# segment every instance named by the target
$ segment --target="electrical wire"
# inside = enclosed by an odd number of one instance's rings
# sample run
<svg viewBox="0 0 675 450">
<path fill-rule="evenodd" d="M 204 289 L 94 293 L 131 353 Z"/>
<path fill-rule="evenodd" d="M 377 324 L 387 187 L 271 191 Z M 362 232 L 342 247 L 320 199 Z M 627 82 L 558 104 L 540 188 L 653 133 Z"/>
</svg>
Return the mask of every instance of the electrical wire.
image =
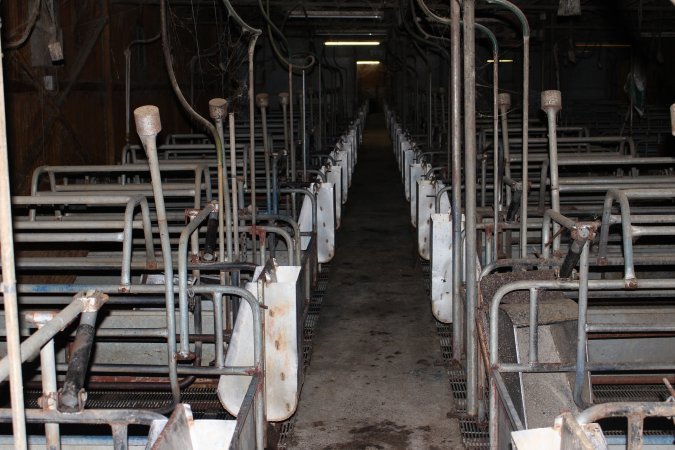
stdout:
<svg viewBox="0 0 675 450">
<path fill-rule="evenodd" d="M 42 0 L 36 0 L 32 11 L 31 11 L 27 25 L 20 37 L 13 41 L 6 41 L 2 47 L 3 50 L 12 50 L 17 49 L 24 45 L 27 41 L 31 34 L 34 28 L 38 18 L 39 14 L 41 8 Z"/>
</svg>

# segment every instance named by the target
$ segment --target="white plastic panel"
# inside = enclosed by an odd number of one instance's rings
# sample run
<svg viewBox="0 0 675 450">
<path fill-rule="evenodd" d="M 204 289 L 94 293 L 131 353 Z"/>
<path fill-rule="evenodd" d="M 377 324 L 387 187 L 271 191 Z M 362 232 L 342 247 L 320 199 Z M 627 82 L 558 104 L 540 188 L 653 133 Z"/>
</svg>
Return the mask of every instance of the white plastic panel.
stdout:
<svg viewBox="0 0 675 450">
<path fill-rule="evenodd" d="M 432 214 L 431 219 L 431 292 L 432 312 L 435 318 L 444 323 L 452 323 L 452 305 L 453 301 L 452 292 L 453 285 L 452 272 L 453 261 L 452 256 L 453 247 L 452 238 L 452 219 L 449 213 L 443 214 Z"/>
<path fill-rule="evenodd" d="M 414 151 L 410 148 L 404 152 L 404 165 L 403 174 L 406 200 L 410 201 L 410 167 L 412 165 L 414 158 Z"/>
<path fill-rule="evenodd" d="M 424 175 L 426 170 L 426 166 L 419 163 L 415 163 L 410 166 L 409 189 L 410 191 L 410 208 L 411 222 L 414 228 L 417 226 L 417 183 L 420 178 Z"/>
<path fill-rule="evenodd" d="M 327 182 L 334 184 L 335 206 L 336 228 L 339 228 L 341 223 L 342 187 L 342 180 L 341 167 L 338 165 L 330 165 L 327 174 Z"/>
<path fill-rule="evenodd" d="M 434 211 L 434 200 L 435 188 L 433 182 L 428 180 L 420 179 L 417 184 L 417 218 L 418 252 L 421 257 L 426 260 L 430 260 L 429 247 L 429 241 L 430 219 L 431 215 Z"/>
<path fill-rule="evenodd" d="M 335 242 L 334 187 L 333 183 L 322 183 L 319 188 L 316 196 L 317 202 L 317 257 L 319 263 L 328 263 L 333 259 L 335 252 Z"/>
<path fill-rule="evenodd" d="M 263 293 L 264 302 L 267 307 L 264 311 L 265 317 L 265 327 L 264 334 L 266 403 L 267 419 L 274 422 L 288 419 L 296 411 L 302 372 L 301 339 L 299 335 L 298 316 L 303 309 L 297 287 L 297 283 L 301 268 L 296 266 L 278 266 L 276 270 L 277 282 L 248 283 L 246 288 L 257 297 L 259 288 Z M 225 360 L 227 366 L 244 366 L 253 364 L 253 350 L 252 317 L 248 303 L 242 300 Z M 218 396 L 225 409 L 235 417 L 238 413 L 251 379 L 247 376 L 221 376 L 218 385 Z M 256 271 L 256 278 L 262 269 L 260 266 Z"/>
<path fill-rule="evenodd" d="M 158 448 L 165 448 L 169 447 L 174 448 L 180 447 L 186 450 L 209 450 L 217 448 L 222 449 L 229 449 L 236 428 L 237 420 L 216 420 L 206 419 L 194 420 L 192 414 L 190 406 L 186 404 L 182 404 L 185 411 L 185 417 L 186 421 L 182 423 L 178 433 L 189 435 L 189 441 L 185 440 L 179 444 L 175 440 L 181 439 L 174 435 L 166 435 L 163 443 L 159 444 Z M 149 450 L 153 448 L 163 430 L 168 422 L 168 418 L 163 420 L 154 420 L 151 425 L 148 433 L 147 442 L 145 449 Z M 183 438 L 188 437 L 183 434 Z M 252 448 L 255 443 L 251 443 Z"/>
<path fill-rule="evenodd" d="M 312 229 L 312 203 L 310 199 L 307 195 L 302 195 L 303 200 L 299 215 L 298 222 L 299 229 L 301 233 L 311 233 Z M 311 238 L 310 236 L 306 235 L 301 237 L 301 248 L 304 252 L 308 248 Z M 314 184 L 312 184 L 309 189 L 314 193 Z"/>
</svg>

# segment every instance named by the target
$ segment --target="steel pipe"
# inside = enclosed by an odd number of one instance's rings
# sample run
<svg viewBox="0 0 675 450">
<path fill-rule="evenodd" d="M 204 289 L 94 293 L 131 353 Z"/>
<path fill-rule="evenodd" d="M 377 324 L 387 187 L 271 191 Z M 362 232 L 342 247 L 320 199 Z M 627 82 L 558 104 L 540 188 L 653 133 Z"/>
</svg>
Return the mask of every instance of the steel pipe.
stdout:
<svg viewBox="0 0 675 450">
<path fill-rule="evenodd" d="M 148 105 L 137 108 L 134 112 L 137 130 L 147 156 L 151 174 L 162 253 L 164 264 L 165 292 L 168 340 L 167 341 L 167 356 L 169 368 L 169 375 L 172 388 L 172 395 L 174 404 L 180 403 L 180 390 L 178 385 L 175 335 L 175 316 L 173 274 L 173 266 L 164 199 L 162 192 L 161 177 L 157 155 L 156 138 L 161 129 L 161 124 L 159 110 L 156 106 Z"/>
</svg>

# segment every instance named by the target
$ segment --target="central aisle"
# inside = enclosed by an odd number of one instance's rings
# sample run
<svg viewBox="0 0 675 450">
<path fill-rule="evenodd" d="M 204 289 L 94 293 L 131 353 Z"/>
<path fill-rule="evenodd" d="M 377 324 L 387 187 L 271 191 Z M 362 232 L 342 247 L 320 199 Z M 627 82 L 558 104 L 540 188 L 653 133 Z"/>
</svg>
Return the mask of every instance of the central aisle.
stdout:
<svg viewBox="0 0 675 450">
<path fill-rule="evenodd" d="M 452 418 L 453 400 L 420 269 L 406 201 L 382 114 L 373 114 L 368 119 L 347 207 L 343 217 L 336 257 L 331 266 L 327 290 L 313 340 L 313 353 L 303 390 L 293 434 L 288 442 L 290 449 L 462 449 L 458 421 Z"/>
</svg>

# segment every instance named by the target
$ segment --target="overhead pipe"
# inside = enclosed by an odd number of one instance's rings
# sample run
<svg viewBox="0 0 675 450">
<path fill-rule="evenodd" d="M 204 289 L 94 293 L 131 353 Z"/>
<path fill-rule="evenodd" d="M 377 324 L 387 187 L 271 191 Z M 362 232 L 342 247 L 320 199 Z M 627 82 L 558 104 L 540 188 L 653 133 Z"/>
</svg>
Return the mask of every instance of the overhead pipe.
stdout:
<svg viewBox="0 0 675 450">
<path fill-rule="evenodd" d="M 527 257 L 527 232 L 528 210 L 528 193 L 529 187 L 528 164 L 529 115 L 529 59 L 530 28 L 526 17 L 522 10 L 512 3 L 507 0 L 485 0 L 489 4 L 496 4 L 505 7 L 514 13 L 521 23 L 523 40 L 523 106 L 522 129 L 522 184 L 523 188 L 521 201 L 520 234 L 520 248 L 521 258 Z"/>
<path fill-rule="evenodd" d="M 262 33 L 261 29 L 254 28 L 247 24 L 238 14 L 229 0 L 222 0 L 230 16 L 241 26 L 243 30 L 249 33 L 250 37 L 248 49 L 248 89 L 249 111 L 249 158 L 250 162 L 249 169 L 250 173 L 251 213 L 252 226 L 256 225 L 256 203 L 255 198 L 256 194 L 255 177 L 255 125 L 254 121 L 255 111 L 254 86 L 254 58 L 255 46 L 258 38 Z M 254 262 L 256 257 L 256 238 L 255 233 L 251 233 L 252 247 L 252 257 Z"/>
<path fill-rule="evenodd" d="M 173 276 L 173 265 L 169 232 L 164 200 L 161 183 L 161 177 L 157 153 L 156 138 L 162 128 L 158 107 L 151 105 L 146 105 L 133 110 L 138 134 L 146 153 L 150 170 L 158 224 L 164 267 L 166 312 L 167 318 L 167 354 L 169 370 L 169 376 L 174 404 L 180 403 L 180 389 L 178 383 L 175 330 L 175 306 Z M 166 0 L 161 0 L 164 7 Z"/>
<path fill-rule="evenodd" d="M 134 46 L 151 44 L 159 40 L 161 36 L 161 32 L 155 36 L 148 39 L 134 40 L 128 45 L 124 51 L 125 63 L 125 106 L 126 104 L 125 113 L 125 141 L 126 145 L 130 145 L 131 101 L 130 97 L 131 95 L 131 57 L 132 53 L 131 51 Z"/>
<path fill-rule="evenodd" d="M 7 335 L 7 359 L 9 363 L 9 372 L 12 426 L 15 450 L 25 450 L 27 446 L 26 424 L 24 404 L 21 358 L 20 324 L 18 314 L 18 303 L 16 291 L 16 282 L 12 217 L 9 181 L 10 177 L 8 162 L 8 154 L 6 124 L 6 116 L 2 56 L 0 53 L 0 260 L 2 267 L 2 282 L 5 324 Z"/>
<path fill-rule="evenodd" d="M 173 67 L 173 63 L 167 27 L 167 9 L 166 0 L 160 0 L 160 13 L 161 37 L 165 64 L 170 82 L 173 90 L 181 105 L 188 114 L 197 122 L 210 132 L 216 148 L 218 168 L 218 200 L 220 207 L 218 210 L 219 234 L 220 238 L 220 258 L 223 258 L 224 248 L 224 224 L 225 220 L 223 215 L 226 203 L 229 203 L 229 199 L 225 196 L 224 191 L 227 187 L 223 178 L 224 174 L 223 143 L 222 139 L 216 127 L 195 111 L 185 98 L 178 84 Z M 157 166 L 157 176 L 160 188 L 161 190 L 161 179 L 159 173 L 159 169 Z M 230 243 L 228 256 L 231 260 L 231 241 Z M 157 110 L 157 120 L 159 125 L 159 113 Z M 153 137 L 153 146 L 157 147 Z M 136 119 L 138 129 L 138 116 Z M 145 114 L 151 114 L 148 110 Z M 161 131 L 161 124 L 159 128 Z"/>
</svg>

